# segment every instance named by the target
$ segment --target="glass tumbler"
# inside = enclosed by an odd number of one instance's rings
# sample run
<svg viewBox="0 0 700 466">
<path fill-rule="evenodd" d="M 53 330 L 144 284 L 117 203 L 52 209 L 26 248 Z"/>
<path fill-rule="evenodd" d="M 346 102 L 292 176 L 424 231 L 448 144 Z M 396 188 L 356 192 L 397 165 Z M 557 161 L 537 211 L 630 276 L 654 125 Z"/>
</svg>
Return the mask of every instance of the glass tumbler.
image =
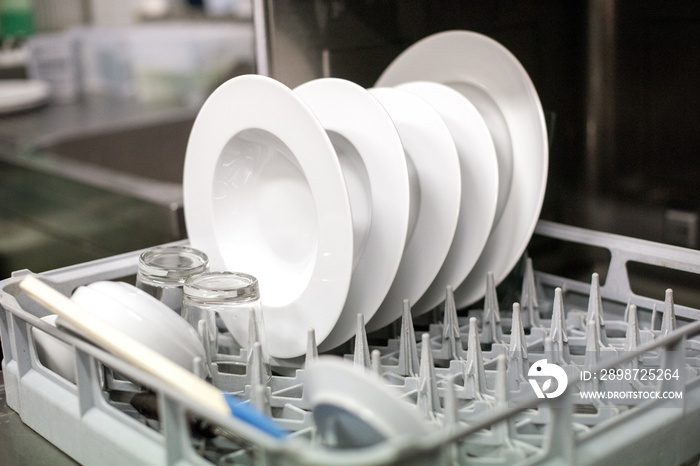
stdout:
<svg viewBox="0 0 700 466">
<path fill-rule="evenodd" d="M 260 297 L 258 281 L 254 276 L 248 274 L 236 272 L 207 272 L 191 278 L 185 283 L 182 310 L 182 316 L 201 334 L 200 328 L 202 320 L 206 323 L 208 341 L 202 342 L 211 349 L 211 354 L 216 354 L 216 345 L 218 334 L 217 315 L 223 323 L 225 327 L 241 347 L 251 349 L 251 342 L 260 341 L 263 352 L 263 359 L 266 364 L 269 360 L 265 338 L 265 330 Z M 255 316 L 256 327 L 251 326 L 251 314 Z M 251 337 L 251 331 L 257 334 Z"/>
<path fill-rule="evenodd" d="M 183 287 L 188 278 L 208 271 L 209 259 L 205 253 L 196 249 L 184 246 L 161 246 L 146 251 L 140 255 L 136 280 L 136 286 L 163 302 L 176 312 L 180 313 L 183 300 Z"/>
</svg>

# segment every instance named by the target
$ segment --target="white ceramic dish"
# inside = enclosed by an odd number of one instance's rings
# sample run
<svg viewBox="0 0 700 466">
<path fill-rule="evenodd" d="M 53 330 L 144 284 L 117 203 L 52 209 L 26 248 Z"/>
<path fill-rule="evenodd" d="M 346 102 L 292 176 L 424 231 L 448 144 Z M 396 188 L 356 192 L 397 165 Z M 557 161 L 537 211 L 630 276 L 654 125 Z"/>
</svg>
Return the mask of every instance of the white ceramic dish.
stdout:
<svg viewBox="0 0 700 466">
<path fill-rule="evenodd" d="M 39 80 L 28 80 L 13 79 L 9 80 L 0 80 L 0 114 L 10 113 L 33 108 L 44 104 L 48 99 L 50 94 L 49 86 L 44 82 Z"/>
<path fill-rule="evenodd" d="M 412 305 L 423 295 L 438 274 L 452 243 L 456 229 L 460 210 L 461 192 L 461 178 L 458 154 L 451 135 L 445 123 L 436 111 L 425 101 L 406 91 L 390 88 L 375 88 L 370 91 L 388 111 L 400 135 L 408 163 L 411 180 L 411 214 L 413 220 L 409 222 L 409 235 L 396 277 L 385 299 L 376 314 L 366 325 L 369 331 L 379 329 L 400 317 L 403 308 L 402 301 L 408 299 Z"/>
<path fill-rule="evenodd" d="M 202 375 L 206 374 L 204 367 L 206 360 L 206 354 L 194 329 L 166 305 L 147 293 L 127 283 L 111 282 L 96 282 L 89 285 L 78 287 L 74 292 L 71 299 L 89 311 L 128 335 L 185 368 L 195 373 L 195 358 L 199 358 L 200 366 L 196 368 Z"/>
<path fill-rule="evenodd" d="M 377 85 L 390 86 L 412 81 L 423 80 L 447 84 L 466 96 L 477 108 L 486 122 L 493 138 L 499 162 L 499 200 L 494 227 L 479 260 L 466 279 L 455 292 L 456 305 L 463 308 L 484 296 L 487 271 L 492 271 L 499 284 L 519 260 L 529 241 L 540 213 L 545 191 L 548 167 L 548 150 L 545 120 L 537 93 L 527 73 L 515 57 L 498 42 L 477 33 L 462 31 L 448 31 L 425 38 L 410 47 L 395 59 L 379 78 Z"/>
<path fill-rule="evenodd" d="M 110 281 L 100 281 L 87 285 L 92 289 L 108 296 L 132 309 L 136 309 L 145 314 L 145 318 L 169 333 L 176 339 L 193 349 L 193 354 L 200 356 L 204 353 L 202 348 L 200 352 L 199 338 L 195 329 L 183 318 L 169 307 L 157 299 L 149 299 L 153 296 L 134 286 L 124 282 Z"/>
<path fill-rule="evenodd" d="M 421 415 L 416 407 L 398 398 L 374 373 L 353 367 L 351 363 L 335 357 L 322 357 L 308 368 L 305 375 L 304 391 L 310 402 L 313 410 L 314 420 L 321 438 L 334 438 L 332 429 L 347 427 L 340 438 L 346 443 L 335 447 L 344 448 L 358 448 L 372 445 L 386 439 L 392 439 L 404 436 L 414 436 L 418 438 L 428 434 L 432 430 L 430 425 Z"/>
<path fill-rule="evenodd" d="M 192 128 L 186 154 L 183 183 L 185 219 L 191 244 L 209 255 L 211 270 L 228 270 L 248 273 L 258 278 L 270 356 L 292 359 L 305 353 L 308 328 L 314 327 L 319 344 L 326 339 L 340 317 L 349 290 L 353 259 L 353 225 L 349 198 L 340 165 L 328 136 L 312 112 L 297 94 L 279 82 L 263 76 L 247 75 L 231 79 L 214 91 L 201 108 Z"/>
<path fill-rule="evenodd" d="M 445 122 L 455 143 L 460 160 L 461 176 L 461 199 L 459 219 L 453 242 L 443 265 L 434 281 L 418 302 L 412 306 L 412 315 L 420 315 L 432 309 L 445 300 L 445 290 L 448 285 L 455 289 L 463 282 L 477 261 L 488 239 L 495 218 L 498 194 L 498 167 L 495 149 L 488 127 L 476 108 L 462 94 L 447 86 L 432 82 L 412 82 L 397 86 L 398 89 L 405 90 L 414 94 L 428 102 L 440 115 Z"/>
<path fill-rule="evenodd" d="M 372 318 L 383 301 L 396 275 L 402 256 L 408 231 L 410 192 L 407 163 L 400 137 L 390 117 L 382 105 L 365 89 L 349 81 L 332 78 L 313 80 L 298 87 L 294 90 L 309 106 L 329 135 L 339 159 L 350 197 L 354 228 L 354 268 L 348 296 L 343 312 L 332 332 L 320 346 L 321 350 L 331 349 L 347 341 L 355 334 L 356 315 L 362 313 L 366 322 Z"/>
</svg>

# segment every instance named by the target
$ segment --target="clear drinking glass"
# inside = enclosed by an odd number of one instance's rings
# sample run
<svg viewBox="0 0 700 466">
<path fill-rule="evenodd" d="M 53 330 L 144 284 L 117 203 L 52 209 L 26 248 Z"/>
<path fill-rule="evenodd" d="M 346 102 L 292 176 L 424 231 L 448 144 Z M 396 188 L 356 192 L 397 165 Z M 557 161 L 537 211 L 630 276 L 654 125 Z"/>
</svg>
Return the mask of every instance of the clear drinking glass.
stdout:
<svg viewBox="0 0 700 466">
<path fill-rule="evenodd" d="M 180 313 L 183 300 L 183 287 L 188 278 L 208 271 L 209 259 L 205 253 L 196 249 L 184 246 L 161 246 L 146 251 L 140 255 L 136 281 L 136 286 L 150 294 L 166 304 L 175 311 Z"/>
<path fill-rule="evenodd" d="M 216 343 L 218 335 L 218 328 L 216 321 L 218 316 L 226 328 L 241 347 L 251 349 L 251 341 L 260 341 L 263 352 L 263 359 L 266 364 L 269 360 L 265 338 L 265 330 L 260 297 L 258 281 L 254 276 L 248 274 L 236 272 L 208 272 L 190 278 L 185 284 L 183 297 L 182 312 L 183 317 L 199 332 L 200 328 L 200 321 L 204 321 L 208 330 L 208 341 L 203 342 L 212 349 L 211 355 L 216 354 Z M 251 327 L 250 322 L 251 312 L 255 315 L 257 336 L 250 336 Z"/>
</svg>

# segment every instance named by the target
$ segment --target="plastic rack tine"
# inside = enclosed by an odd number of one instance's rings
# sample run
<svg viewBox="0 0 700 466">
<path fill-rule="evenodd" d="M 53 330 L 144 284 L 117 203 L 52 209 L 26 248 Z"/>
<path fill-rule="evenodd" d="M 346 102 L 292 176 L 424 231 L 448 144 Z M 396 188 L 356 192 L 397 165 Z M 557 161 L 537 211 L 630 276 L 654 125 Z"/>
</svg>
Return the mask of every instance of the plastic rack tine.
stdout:
<svg viewBox="0 0 700 466">
<path fill-rule="evenodd" d="M 506 365 L 506 358 L 503 354 L 497 356 L 497 363 L 495 387 L 495 395 L 496 409 L 506 409 L 508 404 L 508 379 Z M 502 443 L 508 446 L 511 446 L 512 430 L 513 427 L 510 421 L 507 419 L 495 425 L 493 429 Z"/>
<path fill-rule="evenodd" d="M 371 370 L 376 374 L 381 376 L 382 372 L 381 365 L 381 352 L 377 349 L 376 349 L 371 352 Z"/>
<path fill-rule="evenodd" d="M 457 375 L 453 374 L 444 379 L 445 386 L 444 405 L 443 412 L 444 416 L 443 420 L 445 427 L 453 427 L 457 425 L 458 418 L 457 417 L 458 412 L 457 401 L 454 379 Z"/>
<path fill-rule="evenodd" d="M 357 367 L 370 368 L 370 354 L 364 320 L 364 315 L 361 313 L 357 313 L 357 319 L 354 354 L 354 365 Z"/>
<path fill-rule="evenodd" d="M 600 293 L 599 277 L 598 273 L 592 273 L 590 292 L 586 319 L 587 333 L 590 328 L 587 324 L 592 320 L 595 324 L 594 330 L 599 341 L 599 346 L 607 346 L 608 342 L 605 330 L 605 324 L 603 314 L 602 299 Z"/>
<path fill-rule="evenodd" d="M 443 416 L 443 424 L 447 430 L 453 429 L 458 426 L 458 410 L 457 399 L 454 381 L 455 374 L 448 376 L 445 380 L 446 385 L 445 388 Z M 457 445 L 454 442 L 445 447 L 447 450 L 445 454 L 446 460 L 444 464 L 455 465 L 461 464 L 458 459 L 459 450 Z"/>
<path fill-rule="evenodd" d="M 575 450 L 576 452 L 573 414 L 574 406 L 570 395 L 570 391 L 566 390 L 564 393 L 555 399 L 549 401 L 546 406 L 550 413 L 550 421 L 546 428 L 543 449 L 547 459 L 557 458 L 559 460 L 558 464 L 576 465 Z"/>
<path fill-rule="evenodd" d="M 261 385 L 256 386 L 252 387 L 251 399 L 250 404 L 261 412 L 265 414 L 270 417 L 272 416 L 271 409 L 270 395 L 269 392 L 268 387 Z"/>
<path fill-rule="evenodd" d="M 251 366 L 255 364 L 250 362 L 254 354 L 253 349 L 257 343 L 259 344 L 261 349 L 260 359 L 262 366 L 261 366 L 268 378 L 271 376 L 271 369 L 269 365 L 269 357 L 266 349 L 261 341 L 260 328 L 257 318 L 257 314 L 252 310 L 249 311 L 249 343 L 247 361 L 249 375 Z"/>
<path fill-rule="evenodd" d="M 625 339 L 623 346 L 623 351 L 627 352 L 636 351 L 640 341 L 640 331 L 638 321 L 638 317 L 637 306 L 631 303 L 628 307 L 626 324 L 627 324 Z M 637 368 L 638 360 L 641 360 L 641 354 L 640 357 L 633 359 L 630 363 L 632 368 Z"/>
<path fill-rule="evenodd" d="M 508 378 L 510 383 L 511 389 L 518 389 L 520 382 L 526 382 L 525 374 L 527 373 L 527 369 L 528 354 L 524 331 L 521 319 L 521 310 L 519 302 L 513 304 L 512 322 L 510 340 L 508 351 Z"/>
<path fill-rule="evenodd" d="M 446 298 L 444 306 L 444 314 L 442 339 L 443 345 L 448 344 L 448 358 L 453 359 L 460 360 L 464 359 L 464 351 L 461 342 L 461 337 L 452 287 L 447 285 L 446 290 Z"/>
<path fill-rule="evenodd" d="M 600 359 L 600 340 L 596 336 L 596 323 L 594 320 L 590 320 L 587 325 L 586 340 L 586 344 L 583 369 L 591 371 L 595 369 Z M 598 379 L 592 380 L 593 390 L 598 390 Z M 591 384 L 591 382 L 586 382 L 586 384 Z"/>
<path fill-rule="evenodd" d="M 482 331 L 482 341 L 485 343 L 499 343 L 503 342 L 500 313 L 494 275 L 492 271 L 487 273 L 485 298 L 483 319 L 484 323 Z"/>
<path fill-rule="evenodd" d="M 497 358 L 497 371 L 495 387 L 495 392 L 496 408 L 506 408 L 508 401 L 508 394 L 509 392 L 507 382 L 507 375 L 506 360 L 504 355 L 499 355 Z"/>
<path fill-rule="evenodd" d="M 430 337 L 428 333 L 422 334 L 421 349 L 420 371 L 419 375 L 417 395 L 417 405 L 421 411 L 429 420 L 436 420 L 436 414 L 440 409 L 440 404 L 437 383 L 430 342 Z"/>
<path fill-rule="evenodd" d="M 586 336 L 586 343 L 584 365 L 585 369 L 593 369 L 597 365 L 600 351 L 600 340 L 596 338 L 595 329 L 596 324 L 594 320 L 588 321 Z"/>
<path fill-rule="evenodd" d="M 660 334 L 660 336 L 664 336 L 675 330 L 676 326 L 675 310 L 674 303 L 673 292 L 670 288 L 665 291 L 665 298 Z"/>
<path fill-rule="evenodd" d="M 553 340 L 548 336 L 544 338 L 544 356 L 549 363 L 551 361 L 556 364 L 560 364 L 559 357 L 555 352 Z"/>
<path fill-rule="evenodd" d="M 253 388 L 257 385 L 267 385 L 267 379 L 265 367 L 262 356 L 262 346 L 260 342 L 255 342 L 250 350 L 250 356 L 247 362 L 247 373 L 249 376 L 249 383 Z"/>
<path fill-rule="evenodd" d="M 409 301 L 407 299 L 403 301 L 403 309 L 400 334 L 399 339 L 399 349 L 398 374 L 402 376 L 412 377 L 418 375 L 419 363 L 417 347 Z"/>
<path fill-rule="evenodd" d="M 463 364 L 464 369 L 463 371 L 465 387 L 468 394 L 474 399 L 483 399 L 482 395 L 486 392 L 485 374 L 480 342 L 479 339 L 477 319 L 473 316 L 469 321 L 468 346 L 466 360 Z"/>
<path fill-rule="evenodd" d="M 251 356 L 248 361 L 247 373 L 249 374 L 250 378 L 251 399 L 250 400 L 251 405 L 268 414 L 270 410 L 270 402 L 268 388 L 268 381 L 269 379 L 263 358 L 262 350 L 262 346 L 260 342 L 255 342 L 251 350 Z"/>
<path fill-rule="evenodd" d="M 261 327 L 258 321 L 258 316 L 252 308 L 249 312 L 249 326 L 248 330 L 249 340 L 249 352 L 255 343 L 261 343 L 261 346 L 263 359 L 266 363 L 270 360 L 267 356 L 268 353 L 266 348 L 262 346 L 263 342 L 261 335 L 260 329 Z"/>
<path fill-rule="evenodd" d="M 541 324 L 539 316 L 537 292 L 534 277 L 534 272 L 531 258 L 527 258 L 526 260 L 521 295 L 521 305 L 524 311 L 526 311 L 523 320 L 523 326 L 527 328 L 539 326 L 540 328 Z"/>
<path fill-rule="evenodd" d="M 561 288 L 556 288 L 554 296 L 552 317 L 549 335 L 552 341 L 553 346 L 554 358 L 553 362 L 560 364 L 570 362 L 570 355 L 568 343 L 568 338 L 562 292 Z"/>
<path fill-rule="evenodd" d="M 318 351 L 316 343 L 315 333 L 315 329 L 311 328 L 307 330 L 307 347 L 304 366 L 306 368 L 309 364 L 318 359 Z"/>
<path fill-rule="evenodd" d="M 686 364 L 685 360 L 686 352 L 686 336 L 683 337 L 664 347 L 662 355 L 662 363 L 661 365 L 665 372 L 669 372 L 670 377 L 664 377 L 661 383 L 660 390 L 664 392 L 672 391 L 677 392 L 683 391 L 685 387 L 686 371 Z M 677 399 L 677 407 L 684 407 L 685 399 L 685 395 L 681 399 Z"/>
</svg>

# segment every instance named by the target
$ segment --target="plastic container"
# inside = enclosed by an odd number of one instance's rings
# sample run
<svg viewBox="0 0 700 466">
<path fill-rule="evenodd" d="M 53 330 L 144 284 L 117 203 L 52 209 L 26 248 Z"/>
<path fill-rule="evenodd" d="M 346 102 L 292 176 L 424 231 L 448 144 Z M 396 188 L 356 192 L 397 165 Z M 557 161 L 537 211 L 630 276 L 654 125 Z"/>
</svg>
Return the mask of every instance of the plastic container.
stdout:
<svg viewBox="0 0 700 466">
<path fill-rule="evenodd" d="M 131 50 L 132 66 L 138 99 L 145 102 L 174 102 L 195 105 L 201 104 L 216 86 L 232 75 L 234 68 L 243 64 L 253 64 L 253 34 L 252 25 L 242 23 L 229 25 L 207 23 L 203 24 L 169 23 L 144 25 L 130 29 L 128 33 Z"/>
<path fill-rule="evenodd" d="M 74 31 L 53 33 L 44 33 L 33 36 L 28 42 L 29 56 L 29 65 L 28 69 L 30 78 L 46 81 L 50 85 L 52 99 L 57 102 L 72 102 L 80 96 L 82 88 L 82 84 L 79 57 L 79 35 Z"/>
</svg>

